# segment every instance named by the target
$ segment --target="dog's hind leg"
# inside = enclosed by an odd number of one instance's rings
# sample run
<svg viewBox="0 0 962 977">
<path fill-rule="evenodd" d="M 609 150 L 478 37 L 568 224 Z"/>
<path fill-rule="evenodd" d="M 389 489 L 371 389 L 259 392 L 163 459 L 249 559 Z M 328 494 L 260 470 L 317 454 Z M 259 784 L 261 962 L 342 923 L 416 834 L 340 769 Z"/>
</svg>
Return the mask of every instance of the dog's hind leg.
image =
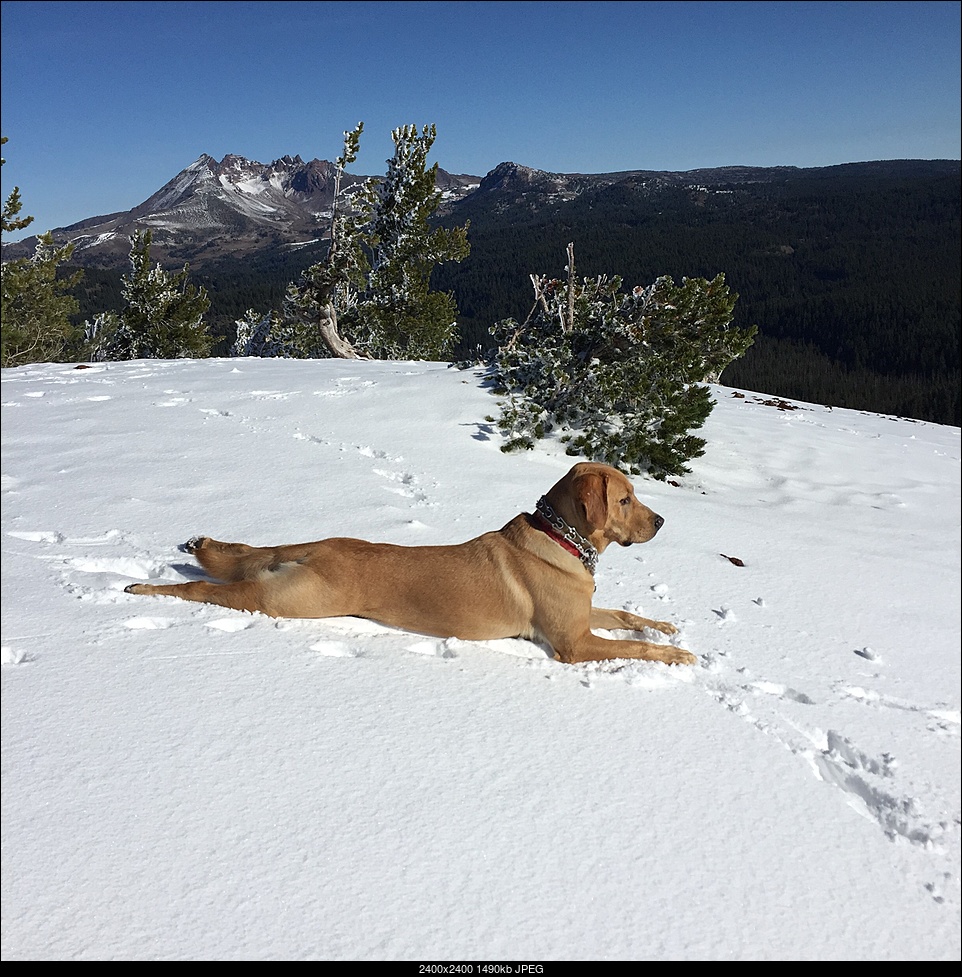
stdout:
<svg viewBox="0 0 962 977">
<path fill-rule="evenodd" d="M 237 582 L 256 575 L 258 569 L 262 569 L 269 565 L 272 556 L 269 551 L 258 552 L 255 548 L 242 543 L 228 543 L 215 540 L 209 537 L 199 536 L 193 538 L 183 545 L 182 549 L 193 555 L 204 570 L 215 579 L 227 582 Z M 253 573 L 249 573 L 249 567 L 252 559 L 260 567 L 255 567 Z"/>
<path fill-rule="evenodd" d="M 274 617 L 323 617 L 350 612 L 331 604 L 329 592 L 324 588 L 318 589 L 318 576 L 303 564 L 303 559 L 279 560 L 278 555 L 297 548 L 284 547 L 259 549 L 240 544 L 226 544 L 208 541 L 214 545 L 202 547 L 199 552 L 226 553 L 227 557 L 219 564 L 214 560 L 209 564 L 220 568 L 221 573 L 248 573 L 258 570 L 255 579 L 237 579 L 224 583 L 197 581 L 175 584 L 132 584 L 125 588 L 126 593 L 141 595 L 170 596 L 190 601 L 209 603 L 233 609 L 262 613 Z M 206 568 L 210 561 L 201 561 Z"/>
<path fill-rule="evenodd" d="M 302 563 L 317 552 L 319 546 L 324 544 L 313 543 L 260 547 L 255 547 L 242 543 L 221 542 L 208 537 L 201 536 L 190 539 L 181 549 L 193 555 L 208 574 L 218 580 L 229 582 L 239 582 L 245 580 L 263 579 L 266 572 L 273 572 L 285 565 Z"/>
<path fill-rule="evenodd" d="M 253 547 L 246 544 L 221 542 L 208 537 L 199 536 L 193 538 L 183 545 L 183 550 L 193 555 L 208 574 L 216 579 L 231 583 L 256 578 L 276 563 L 275 547 Z"/>
</svg>

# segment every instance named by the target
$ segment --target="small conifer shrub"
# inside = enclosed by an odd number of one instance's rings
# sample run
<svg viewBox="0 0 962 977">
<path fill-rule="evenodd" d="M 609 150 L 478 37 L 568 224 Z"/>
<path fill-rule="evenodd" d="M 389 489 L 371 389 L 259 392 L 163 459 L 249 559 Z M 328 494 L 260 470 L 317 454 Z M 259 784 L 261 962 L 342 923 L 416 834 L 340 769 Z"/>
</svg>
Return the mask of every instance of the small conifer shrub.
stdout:
<svg viewBox="0 0 962 977">
<path fill-rule="evenodd" d="M 210 303 L 205 289 L 190 284 L 188 265 L 177 273 L 166 272 L 159 264 L 152 266 L 150 261 L 151 231 L 136 232 L 131 239 L 130 272 L 121 279 L 125 305 L 121 313 L 105 312 L 86 323 L 86 355 L 95 360 L 203 358 L 209 355 L 213 340 L 207 330 L 204 319 Z"/>
<path fill-rule="evenodd" d="M 717 381 L 723 369 L 751 346 L 757 328 L 739 329 L 730 326 L 737 295 L 730 292 L 721 273 L 712 280 L 685 277 L 679 285 L 666 275 L 649 285 L 623 292 L 621 278 L 603 276 L 579 281 L 575 278 L 573 249 L 570 245 L 567 280 L 532 276 L 536 303 L 522 325 L 513 319 L 502 320 L 490 329 L 498 347 L 492 352 L 494 389 L 504 396 L 498 425 L 507 440 L 502 450 L 531 449 L 537 440 L 556 433 L 567 446 L 567 452 L 661 479 L 689 472 L 686 462 L 703 454 L 706 442 L 692 433 L 704 424 L 714 406 L 707 383 Z"/>
</svg>

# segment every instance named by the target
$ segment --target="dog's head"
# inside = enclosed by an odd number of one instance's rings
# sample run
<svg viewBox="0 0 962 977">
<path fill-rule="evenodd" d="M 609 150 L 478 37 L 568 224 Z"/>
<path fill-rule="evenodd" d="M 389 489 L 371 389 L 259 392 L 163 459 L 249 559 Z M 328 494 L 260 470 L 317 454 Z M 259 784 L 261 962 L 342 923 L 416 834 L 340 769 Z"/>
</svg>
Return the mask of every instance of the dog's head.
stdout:
<svg viewBox="0 0 962 977">
<path fill-rule="evenodd" d="M 547 494 L 548 502 L 568 523 L 577 529 L 601 552 L 610 542 L 625 546 L 650 541 L 664 524 L 664 519 L 636 499 L 632 484 L 626 476 L 615 468 L 597 463 L 578 463 Z"/>
</svg>

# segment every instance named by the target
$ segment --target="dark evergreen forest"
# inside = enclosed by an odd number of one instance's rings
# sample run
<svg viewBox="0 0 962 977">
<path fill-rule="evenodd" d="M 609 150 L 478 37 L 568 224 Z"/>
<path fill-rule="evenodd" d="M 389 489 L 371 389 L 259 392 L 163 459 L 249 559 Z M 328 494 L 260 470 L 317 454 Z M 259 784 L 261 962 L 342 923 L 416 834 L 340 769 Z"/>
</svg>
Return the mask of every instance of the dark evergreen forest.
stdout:
<svg viewBox="0 0 962 977">
<path fill-rule="evenodd" d="M 454 293 L 460 312 L 460 358 L 472 358 L 490 346 L 489 326 L 504 317 L 525 318 L 532 304 L 530 273 L 563 275 L 568 241 L 575 242 L 578 275 L 620 275 L 626 288 L 652 283 L 659 276 L 712 278 L 721 271 L 738 296 L 734 325 L 760 327 L 755 345 L 723 373 L 722 383 L 790 398 L 959 425 L 962 315 L 960 297 L 960 187 L 958 163 L 946 163 L 941 172 L 893 165 L 868 174 L 861 164 L 810 171 L 798 170 L 781 179 L 697 188 L 666 185 L 654 187 L 641 176 L 585 191 L 571 201 L 554 201 L 535 187 L 513 196 L 477 193 L 468 197 L 442 219 L 447 226 L 471 220 L 469 259 L 436 269 L 433 286 Z M 231 336 L 234 320 L 250 309 L 280 308 L 286 285 L 322 254 L 317 247 L 293 252 L 274 249 L 206 265 L 191 274 L 193 283 L 206 286 L 211 298 L 210 325 L 215 335 Z M 119 272 L 87 268 L 80 290 L 81 319 L 120 305 Z"/>
</svg>

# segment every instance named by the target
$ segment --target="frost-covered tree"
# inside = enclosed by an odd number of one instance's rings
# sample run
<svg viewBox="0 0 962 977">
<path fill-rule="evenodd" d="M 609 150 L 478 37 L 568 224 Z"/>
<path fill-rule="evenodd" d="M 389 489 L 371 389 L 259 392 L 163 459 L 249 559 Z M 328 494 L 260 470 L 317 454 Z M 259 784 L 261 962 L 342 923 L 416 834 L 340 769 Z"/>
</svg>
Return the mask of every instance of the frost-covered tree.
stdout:
<svg viewBox="0 0 962 977">
<path fill-rule="evenodd" d="M 272 312 L 260 313 L 252 309 L 248 309 L 242 318 L 235 320 L 235 339 L 229 351 L 229 355 L 240 357 L 261 357 L 270 355 L 266 350 L 273 316 Z"/>
<path fill-rule="evenodd" d="M 730 292 L 721 273 L 715 279 L 685 278 L 679 286 L 668 275 L 623 294 L 619 277 L 576 280 L 574 272 L 573 247 L 569 246 L 568 275 L 564 281 L 532 276 L 536 302 L 522 325 L 511 319 L 497 323 L 491 331 L 498 345 L 493 355 L 495 389 L 505 396 L 498 424 L 508 440 L 502 450 L 533 447 L 535 441 L 555 431 L 568 446 L 567 452 L 660 478 L 687 473 L 687 461 L 704 453 L 705 441 L 690 432 L 702 426 L 713 408 L 708 382 L 716 381 L 725 366 L 749 348 L 757 329 L 730 328 L 736 296 Z"/>
<path fill-rule="evenodd" d="M 284 357 L 297 358 L 297 337 L 292 323 L 282 321 L 279 315 L 273 311 L 262 313 L 249 309 L 241 319 L 235 320 L 236 338 L 229 351 L 229 355 L 241 357 Z"/>
<path fill-rule="evenodd" d="M 467 228 L 431 228 L 430 221 L 441 200 L 436 185 L 437 164 L 427 167 L 427 158 L 436 136 L 435 127 L 402 126 L 392 133 L 395 149 L 385 180 L 369 179 L 349 211 L 342 198 L 340 182 L 344 167 L 356 159 L 363 123 L 345 135 L 344 153 L 337 161 L 330 250 L 322 261 L 307 269 L 287 291 L 284 320 L 292 325 L 298 355 L 387 358 L 442 359 L 449 355 L 456 336 L 457 309 L 451 295 L 430 290 L 430 273 L 439 262 L 462 259 L 468 254 Z"/>
<path fill-rule="evenodd" d="M 359 123 L 354 130 L 344 133 L 344 151 L 335 164 L 335 180 L 330 229 L 330 246 L 324 259 L 305 270 L 297 281 L 289 286 L 285 297 L 284 314 L 274 331 L 285 330 L 287 334 L 279 343 L 272 334 L 264 339 L 268 348 L 290 348 L 289 356 L 307 358 L 332 356 L 344 358 L 358 358 L 358 353 L 348 338 L 343 335 L 339 323 L 339 311 L 351 308 L 357 291 L 364 287 L 367 264 L 361 249 L 360 233 L 356 218 L 343 204 L 342 178 L 346 166 L 356 160 L 363 123 Z"/>
<path fill-rule="evenodd" d="M 74 245 L 56 246 L 49 232 L 38 237 L 34 255 L 3 263 L 0 269 L 2 296 L 0 358 L 3 368 L 34 362 L 54 361 L 66 358 L 65 352 L 75 330 L 69 318 L 79 311 L 79 303 L 75 297 L 67 293 L 79 283 L 84 274 L 78 271 L 64 277 L 58 277 L 58 268 L 71 257 Z"/>
<path fill-rule="evenodd" d="M 23 229 L 30 225 L 34 219 L 31 215 L 21 218 L 17 217 L 22 208 L 19 187 L 14 187 L 4 203 L 2 210 L 2 221 L 0 221 L 0 230 L 5 233 Z M 8 142 L 8 137 L 2 136 L 0 140 L 0 147 Z M 0 157 L 0 167 L 7 161 Z"/>
<path fill-rule="evenodd" d="M 79 271 L 67 276 L 59 275 L 59 269 L 72 255 L 74 248 L 72 244 L 56 247 L 49 232 L 38 237 L 34 255 L 5 262 L 0 267 L 0 366 L 10 367 L 32 362 L 48 361 L 61 359 L 74 329 L 69 318 L 80 309 L 77 300 L 67 293 L 79 283 L 83 276 Z M 33 217 L 17 217 L 22 208 L 19 188 L 15 186 L 3 204 L 0 230 L 7 233 L 23 229 L 33 222 Z M 7 137 L 1 137 L 0 145 L 7 143 Z"/>
<path fill-rule="evenodd" d="M 210 303 L 205 288 L 198 289 L 189 282 L 189 270 L 187 265 L 178 273 L 166 272 L 159 264 L 151 267 L 150 259 L 151 231 L 135 232 L 131 239 L 130 272 L 121 279 L 124 307 L 120 313 L 105 313 L 86 323 L 88 356 L 96 360 L 203 357 L 209 355 L 213 340 L 206 329 L 204 318 Z"/>
<path fill-rule="evenodd" d="M 457 338 L 457 309 L 452 295 L 430 290 L 430 276 L 436 265 L 448 261 L 461 261 L 468 255 L 467 226 L 451 228 L 432 228 L 430 222 L 442 198 L 436 184 L 437 163 L 427 166 L 427 158 L 436 137 L 436 126 L 424 126 L 420 133 L 415 125 L 397 128 L 391 133 L 395 148 L 384 181 L 368 181 L 361 202 L 363 223 L 362 242 L 371 262 L 367 285 L 355 308 L 346 318 L 359 346 L 371 355 L 384 358 L 447 359 Z"/>
</svg>

